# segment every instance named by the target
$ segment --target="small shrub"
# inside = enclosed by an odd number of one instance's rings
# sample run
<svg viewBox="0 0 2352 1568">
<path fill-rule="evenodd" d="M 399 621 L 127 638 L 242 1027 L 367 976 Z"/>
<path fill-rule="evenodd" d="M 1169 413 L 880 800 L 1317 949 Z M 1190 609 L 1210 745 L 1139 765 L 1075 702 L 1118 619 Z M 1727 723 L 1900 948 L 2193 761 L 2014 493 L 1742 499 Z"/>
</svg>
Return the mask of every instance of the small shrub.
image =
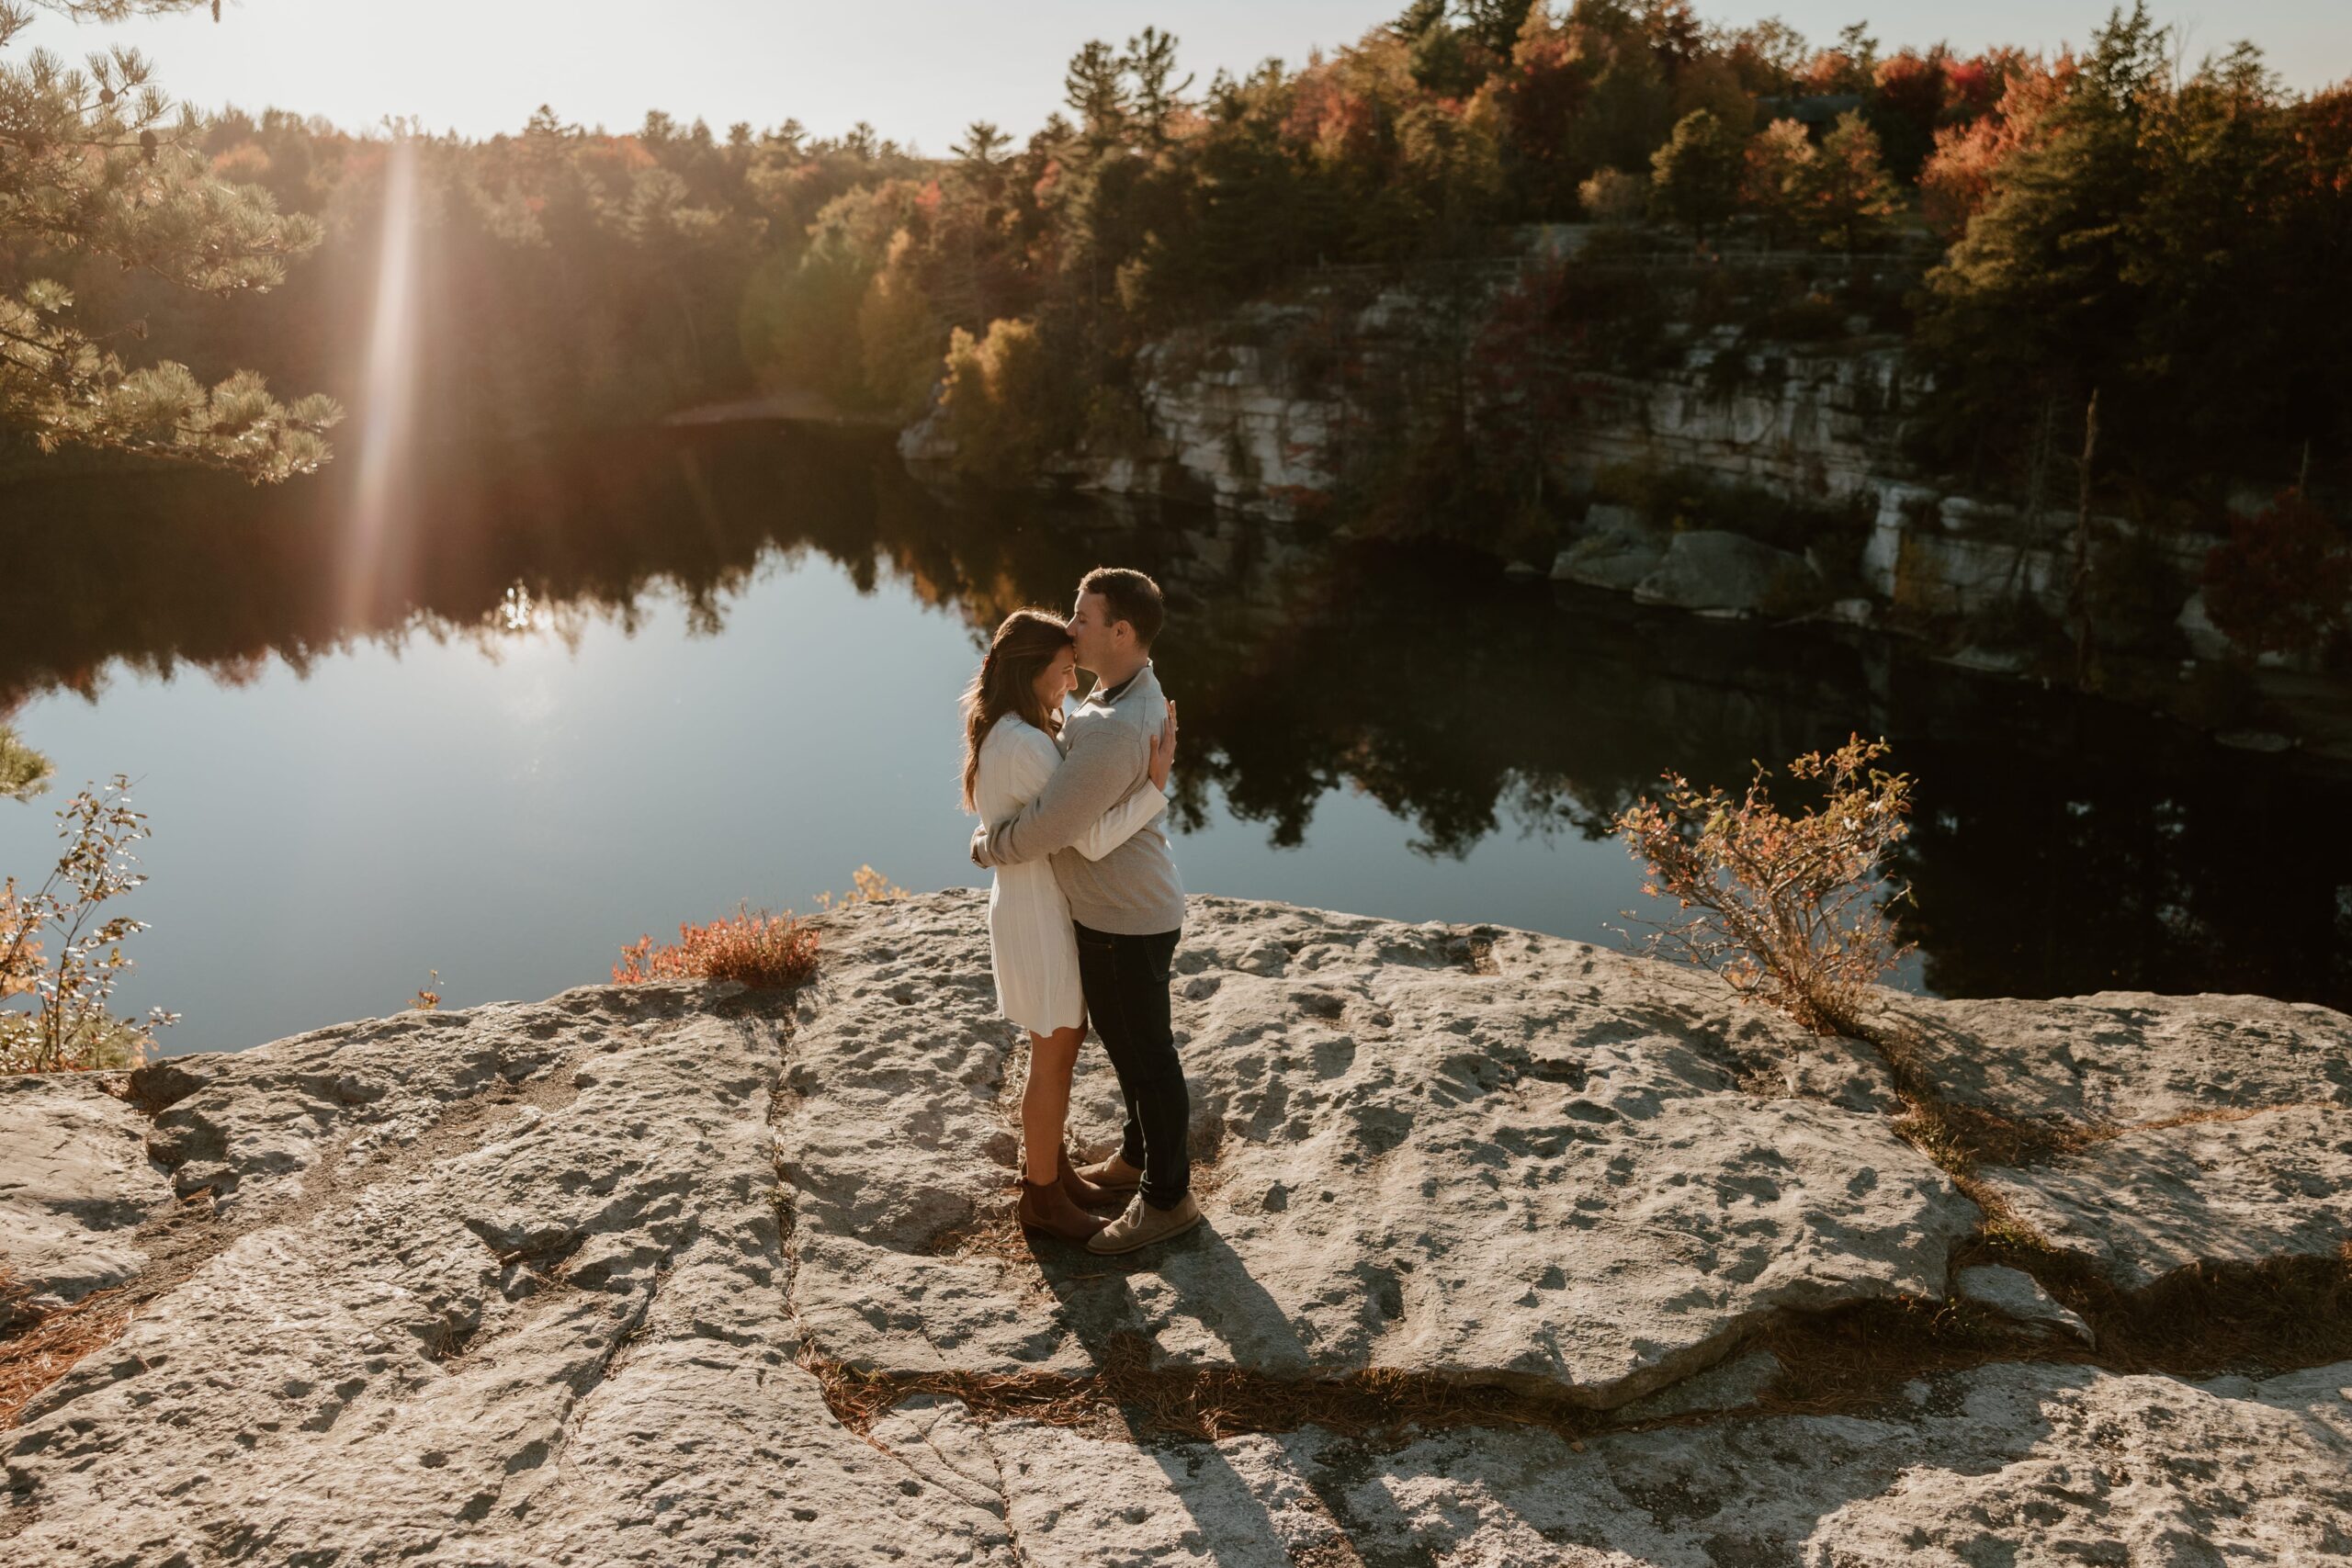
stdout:
<svg viewBox="0 0 2352 1568">
<path fill-rule="evenodd" d="M 865 903 L 875 903 L 902 898 L 908 896 L 908 889 L 894 883 L 869 864 L 862 864 L 853 874 L 853 891 L 838 897 L 830 891 L 819 893 L 815 900 L 819 908 L 826 910 Z"/>
<path fill-rule="evenodd" d="M 52 770 L 47 758 L 22 742 L 9 727 L 0 724 L 0 797 L 27 801 L 45 787 Z"/>
<path fill-rule="evenodd" d="M 1149 438 L 1149 421 L 1143 406 L 1131 389 L 1097 384 L 1087 390 L 1082 412 L 1082 443 L 1090 452 L 1129 455 L 1143 446 Z"/>
<path fill-rule="evenodd" d="M 177 1016 L 154 1008 L 142 1025 L 120 1019 L 111 1012 L 111 994 L 121 972 L 132 966 L 120 944 L 147 923 L 120 916 L 100 919 L 100 907 L 144 884 L 129 847 L 150 833 L 144 815 L 131 808 L 127 778 L 118 774 L 104 789 L 85 789 L 56 812 L 66 848 L 40 889 L 21 895 L 13 877 L 0 885 L 0 1007 L 15 998 L 30 998 L 32 1011 L 0 1011 L 0 1072 L 42 1072 L 139 1066 L 153 1047 L 152 1030 L 177 1021 Z"/>
<path fill-rule="evenodd" d="M 2352 550 L 2343 530 L 2297 490 L 2288 490 L 2255 516 L 2233 518 L 2229 539 L 2209 554 L 2201 574 L 2208 612 L 2214 625 L 2247 653 L 2318 654 L 2346 631 L 2346 598 L 2352 592 Z"/>
<path fill-rule="evenodd" d="M 804 983 L 816 970 L 818 931 L 788 910 L 777 915 L 740 905 L 736 913 L 701 926 L 681 922 L 679 942 L 657 946 L 649 934 L 624 947 L 611 975 L 616 985 L 666 979 L 734 980 L 757 988 L 789 988 Z M 909 892 L 866 863 L 854 872 L 852 891 L 838 897 L 828 890 L 816 896 L 820 909 L 828 910 L 906 897 Z"/>
<path fill-rule="evenodd" d="M 980 339 L 959 326 L 951 335 L 940 400 L 945 430 L 956 445 L 954 468 L 966 478 L 1006 485 L 1028 482 L 1051 454 L 1072 444 L 1079 434 L 1080 416 L 1060 363 L 1034 321 L 999 319 Z"/>
<path fill-rule="evenodd" d="M 700 926 L 681 922 L 678 942 L 657 946 L 649 934 L 624 947 L 620 963 L 612 969 L 614 982 L 626 985 L 669 979 L 732 980 L 758 988 L 788 988 L 803 983 L 814 973 L 818 934 L 788 911 L 776 915 L 739 906 L 737 913 Z"/>
<path fill-rule="evenodd" d="M 430 971 L 427 986 L 419 989 L 411 998 L 409 1006 L 413 1010 L 436 1011 L 442 999 L 442 993 L 436 988 L 439 984 L 438 970 Z"/>
<path fill-rule="evenodd" d="M 1603 168 L 1579 184 L 1577 196 L 1587 216 L 1595 221 L 1614 225 L 1630 225 L 1640 220 L 1648 208 L 1651 184 L 1645 176 L 1617 168 Z"/>
<path fill-rule="evenodd" d="M 1674 772 L 1666 773 L 1661 800 L 1640 802 L 1618 816 L 1614 828 L 1646 870 L 1645 895 L 1672 897 L 1688 915 L 1663 923 L 1624 915 L 1654 929 L 1646 949 L 1720 974 L 1745 998 L 1778 1008 L 1815 1032 L 1857 1034 L 1862 991 L 1910 950 L 1897 942 L 1880 900 L 1884 856 L 1906 833 L 1912 780 L 1868 766 L 1888 750 L 1883 741 L 1862 742 L 1858 736 L 1832 753 L 1806 753 L 1789 764 L 1792 777 L 1823 784 L 1825 799 L 1792 817 L 1777 808 L 1766 795 L 1761 767 L 1738 800 L 1716 787 L 1702 792 Z"/>
</svg>

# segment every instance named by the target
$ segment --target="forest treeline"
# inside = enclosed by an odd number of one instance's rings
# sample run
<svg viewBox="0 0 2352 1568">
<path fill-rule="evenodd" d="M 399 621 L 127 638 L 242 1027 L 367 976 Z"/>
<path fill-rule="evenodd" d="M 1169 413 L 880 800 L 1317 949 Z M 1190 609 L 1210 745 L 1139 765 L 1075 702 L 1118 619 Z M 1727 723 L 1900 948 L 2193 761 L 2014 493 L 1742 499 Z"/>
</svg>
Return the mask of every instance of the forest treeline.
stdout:
<svg viewBox="0 0 2352 1568">
<path fill-rule="evenodd" d="M 419 404 L 429 435 L 492 442 L 580 423 L 638 420 L 765 383 L 820 393 L 840 409 L 899 420 L 918 414 L 944 384 L 973 468 L 1016 478 L 1054 449 L 1133 436 L 1136 350 L 1319 265 L 1434 264 L 1512 251 L 1531 224 L 1602 220 L 1702 257 L 1734 245 L 1919 252 L 1921 278 L 1892 320 L 1934 377 L 1922 460 L 2015 487 L 2098 391 L 2103 468 L 2120 482 L 2174 487 L 2211 476 L 2331 476 L 2345 448 L 2352 321 L 2339 296 L 2352 259 L 2352 88 L 2290 93 L 2249 44 L 2188 64 L 2141 4 L 2117 12 L 2077 53 L 1884 47 L 1860 24 L 1818 48 L 1781 23 L 1711 26 L 1684 0 L 1419 0 L 1347 48 L 1199 81 L 1166 33 L 1089 44 L 1067 64 L 1064 104 L 1025 141 L 978 122 L 942 157 L 921 157 L 862 125 L 842 137 L 649 118 L 629 134 L 584 129 L 544 109 L 517 132 L 480 141 L 410 134 L 420 164 Z M 51 314 L 119 349 L 186 363 L 200 383 L 254 369 L 273 388 L 356 400 L 362 387 L 379 267 L 390 141 L 284 114 L 230 111 L 164 138 L 203 161 L 205 176 L 290 218 L 269 239 L 270 299 L 119 261 L 25 221 L 0 156 L 0 301 L 47 277 L 71 289 Z M 1546 301 L 1571 345 L 1592 330 L 1573 288 Z"/>
</svg>

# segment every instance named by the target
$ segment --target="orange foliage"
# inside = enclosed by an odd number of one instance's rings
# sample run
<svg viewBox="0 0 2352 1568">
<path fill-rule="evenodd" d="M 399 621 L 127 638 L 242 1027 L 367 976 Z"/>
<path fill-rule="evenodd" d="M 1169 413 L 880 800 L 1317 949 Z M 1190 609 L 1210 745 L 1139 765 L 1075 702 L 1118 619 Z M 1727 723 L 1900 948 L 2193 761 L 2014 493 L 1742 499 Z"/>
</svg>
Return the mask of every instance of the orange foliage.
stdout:
<svg viewBox="0 0 2352 1568">
<path fill-rule="evenodd" d="M 1345 78 L 1346 57 L 1312 66 L 1302 72 L 1294 86 L 1291 109 L 1281 127 L 1285 141 L 1313 149 L 1330 161 L 1345 163 L 1371 157 L 1375 147 L 1379 117 L 1374 101 Z"/>
<path fill-rule="evenodd" d="M 622 949 L 622 960 L 612 970 L 614 983 L 626 985 L 667 979 L 732 980 L 758 988 L 786 988 L 804 983 L 816 969 L 818 938 L 815 931 L 788 912 L 776 915 L 739 906 L 737 913 L 701 926 L 681 923 L 679 942 L 657 947 L 649 934 Z"/>
<path fill-rule="evenodd" d="M 2050 116 L 2071 88 L 2077 70 L 2072 55 L 2062 55 L 2054 65 L 2044 67 L 2038 60 L 2018 62 L 1994 109 L 1967 123 L 1945 128 L 1936 134 L 1935 149 L 1919 174 L 1923 212 L 1929 224 L 1946 239 L 1956 238 L 1990 197 L 2003 165 L 2019 151 L 2042 143 Z"/>
<path fill-rule="evenodd" d="M 35 993 L 41 970 L 41 944 L 32 934 L 39 927 L 38 918 L 29 913 L 17 894 L 15 877 L 9 877 L 0 887 L 0 998 Z"/>
<path fill-rule="evenodd" d="M 2352 190 L 2352 81 L 2317 92 L 2293 108 L 2290 116 L 2290 134 L 2298 156 L 2297 166 L 2304 172 L 2312 196 L 2340 195 Z"/>
<path fill-rule="evenodd" d="M 2211 619 L 2234 644 L 2250 654 L 2278 652 L 2307 656 L 2324 652 L 2346 629 L 2346 602 L 2352 593 L 2352 542 L 2329 516 L 2295 489 L 2289 489 L 2256 515 L 2233 517 L 2229 540 L 2209 553 L 2200 580 Z"/>
<path fill-rule="evenodd" d="M 1564 171 L 1577 167 L 1571 140 L 1577 121 L 1590 96 L 1592 71 L 1570 38 L 1556 32 L 1532 32 L 1520 40 L 1509 69 L 1493 79 L 1487 89 L 1499 108 L 1506 135 L 1532 164 Z"/>
<path fill-rule="evenodd" d="M 1883 899 L 1884 858 L 1906 833 L 1912 779 L 1871 766 L 1888 750 L 1885 743 L 1853 737 L 1835 751 L 1808 753 L 1791 762 L 1790 775 L 1819 788 L 1824 797 L 1816 807 L 1785 814 L 1768 796 L 1760 766 L 1742 797 L 1714 787 L 1702 792 L 1678 773 L 1667 772 L 1659 801 L 1644 800 L 1620 814 L 1613 826 L 1646 871 L 1645 896 L 1673 897 L 1682 913 L 1660 922 L 1625 915 L 1653 928 L 1649 950 L 1715 971 L 1745 999 L 1776 1007 L 1817 1033 L 1855 1032 L 1866 988 L 1912 948 L 1898 942 L 1883 906 L 1908 894 L 1899 887 Z"/>
<path fill-rule="evenodd" d="M 245 141 L 215 155 L 211 162 L 212 172 L 224 180 L 233 183 L 253 183 L 260 180 L 270 171 L 272 162 L 266 151 L 255 142 Z"/>
</svg>

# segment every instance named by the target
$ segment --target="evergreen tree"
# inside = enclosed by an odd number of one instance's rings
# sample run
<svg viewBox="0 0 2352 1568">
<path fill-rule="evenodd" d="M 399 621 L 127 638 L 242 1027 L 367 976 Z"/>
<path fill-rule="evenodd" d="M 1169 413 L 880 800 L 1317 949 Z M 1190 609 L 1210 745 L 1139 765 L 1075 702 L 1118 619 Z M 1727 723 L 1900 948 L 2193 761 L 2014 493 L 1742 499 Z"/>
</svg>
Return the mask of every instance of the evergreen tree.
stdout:
<svg viewBox="0 0 2352 1568">
<path fill-rule="evenodd" d="M 43 51 L 0 69 L 0 243 L 27 260 L 98 256 L 189 289 L 219 294 L 266 290 L 283 280 L 287 263 L 318 244 L 321 228 L 308 217 L 280 214 L 266 190 L 218 179 L 202 147 L 203 124 L 190 109 L 175 110 L 137 53 L 119 48 L 75 71 Z M 43 451 L 72 445 L 184 458 L 234 469 L 259 482 L 315 469 L 329 455 L 322 433 L 342 417 L 334 401 L 319 396 L 280 404 L 257 375 L 242 371 L 209 389 L 180 363 L 128 368 L 110 344 L 146 335 L 141 320 L 96 332 L 78 319 L 74 290 L 52 277 L 36 276 L 0 295 L 0 423 L 28 430 Z M 180 9 L 195 0 L 51 0 L 49 8 L 92 20 Z M 0 51 L 31 23 L 22 6 L 0 0 Z"/>
<path fill-rule="evenodd" d="M 1464 98 L 1477 88 L 1481 75 L 1465 35 L 1446 21 L 1442 6 L 1436 8 L 1434 17 L 1408 38 L 1408 69 L 1412 82 L 1427 92 L 1442 97 Z M 1423 7 L 1408 13 L 1408 19 Z"/>
<path fill-rule="evenodd" d="M 1126 81 L 1127 61 L 1104 40 L 1090 40 L 1069 62 L 1065 73 L 1066 103 L 1075 112 L 1089 144 L 1098 151 L 1123 141 L 1134 106 L 1133 94 Z"/>
<path fill-rule="evenodd" d="M 1131 39 L 1123 63 L 1135 83 L 1131 97 L 1134 115 L 1153 147 L 1165 143 L 1170 117 L 1184 107 L 1182 96 L 1194 80 L 1189 73 L 1180 82 L 1174 82 L 1177 39 L 1148 25 L 1140 36 Z"/>
<path fill-rule="evenodd" d="M 1460 8 L 1465 33 L 1499 62 L 1509 61 L 1533 6 L 1532 0 L 1463 0 Z"/>
<path fill-rule="evenodd" d="M 1921 319 L 1921 349 L 1939 367 L 1934 397 L 1938 420 L 1922 428 L 1951 439 L 1973 462 L 1990 460 L 1987 441 L 1998 441 L 2013 465 L 2028 434 L 2020 411 L 2039 410 L 2047 400 L 2075 407 L 2097 387 L 2123 397 L 2131 363 L 2140 357 L 2136 286 L 2128 275 L 2126 240 L 2132 218 L 2144 201 L 2149 175 L 2141 153 L 2141 122 L 2161 95 L 2169 69 L 2165 34 L 2137 3 L 2129 16 L 2118 12 L 2096 36 L 2034 141 L 2019 147 L 1996 173 L 1985 203 L 1928 282 L 1928 307 Z"/>
</svg>

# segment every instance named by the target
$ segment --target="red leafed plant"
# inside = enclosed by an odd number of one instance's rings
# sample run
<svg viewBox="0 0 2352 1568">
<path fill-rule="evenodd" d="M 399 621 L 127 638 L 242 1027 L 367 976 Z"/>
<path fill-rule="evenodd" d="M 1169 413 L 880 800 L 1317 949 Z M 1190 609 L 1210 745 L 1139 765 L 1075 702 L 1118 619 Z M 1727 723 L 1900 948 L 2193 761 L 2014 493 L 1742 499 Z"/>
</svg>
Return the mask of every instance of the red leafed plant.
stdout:
<svg viewBox="0 0 2352 1568">
<path fill-rule="evenodd" d="M 2319 654 L 2346 631 L 2347 595 L 2352 595 L 2352 539 L 2297 489 L 2289 489 L 2256 515 L 2233 518 L 2229 539 L 2208 554 L 2201 578 L 2210 619 L 2246 653 Z"/>
<path fill-rule="evenodd" d="M 737 913 L 703 925 L 681 924 L 678 942 L 656 946 L 650 934 L 623 948 L 621 962 L 613 967 L 613 980 L 619 985 L 665 979 L 733 980 L 757 988 L 788 988 L 807 981 L 817 966 L 817 931 L 787 911 L 779 915 L 739 906 Z"/>
<path fill-rule="evenodd" d="M 1720 973 L 1743 998 L 1778 1008 L 1815 1032 L 1857 1034 L 1859 1008 L 1866 987 L 1911 950 L 1897 943 L 1883 905 L 1908 893 L 1901 887 L 1883 901 L 1885 854 L 1906 832 L 1912 780 L 1869 766 L 1889 750 L 1885 743 L 1854 738 L 1833 752 L 1801 755 L 1788 768 L 1792 778 L 1819 784 L 1824 798 L 1792 817 L 1775 807 L 1765 791 L 1761 766 L 1739 799 L 1716 787 L 1702 792 L 1677 773 L 1666 773 L 1661 800 L 1640 802 L 1617 817 L 1615 829 L 1648 870 L 1645 895 L 1672 897 L 1688 915 L 1661 923 L 1623 911 L 1626 918 L 1655 929 L 1646 948 Z"/>
</svg>

